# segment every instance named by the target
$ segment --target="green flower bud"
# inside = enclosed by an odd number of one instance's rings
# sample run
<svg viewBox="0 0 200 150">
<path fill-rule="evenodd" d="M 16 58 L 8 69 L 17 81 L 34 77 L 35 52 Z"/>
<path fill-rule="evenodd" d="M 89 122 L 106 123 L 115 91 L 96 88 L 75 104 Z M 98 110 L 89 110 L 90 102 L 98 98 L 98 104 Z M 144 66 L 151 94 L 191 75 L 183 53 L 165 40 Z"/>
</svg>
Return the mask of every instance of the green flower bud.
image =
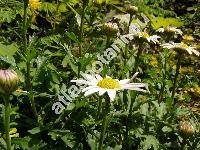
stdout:
<svg viewBox="0 0 200 150">
<path fill-rule="evenodd" d="M 194 134 L 195 132 L 195 130 L 191 123 L 187 121 L 183 121 L 185 122 L 181 122 L 180 125 L 180 131 L 183 136 L 190 136 Z"/>
<path fill-rule="evenodd" d="M 0 93 L 7 95 L 11 94 L 12 92 L 16 90 L 18 82 L 19 82 L 19 79 L 16 72 L 14 70 L 10 70 L 8 69 L 6 70 L 0 70 Z"/>
</svg>

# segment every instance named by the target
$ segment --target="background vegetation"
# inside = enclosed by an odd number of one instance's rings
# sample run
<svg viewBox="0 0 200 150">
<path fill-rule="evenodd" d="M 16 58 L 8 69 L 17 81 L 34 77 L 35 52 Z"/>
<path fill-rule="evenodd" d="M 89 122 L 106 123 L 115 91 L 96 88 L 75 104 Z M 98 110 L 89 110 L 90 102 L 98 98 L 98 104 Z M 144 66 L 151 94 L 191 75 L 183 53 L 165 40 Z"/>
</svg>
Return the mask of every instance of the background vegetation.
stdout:
<svg viewBox="0 0 200 150">
<path fill-rule="evenodd" d="M 12 148 L 16 150 L 60 150 L 67 149 L 82 150 L 99 149 L 98 144 L 101 131 L 102 115 L 98 116 L 98 102 L 106 97 L 94 95 L 85 98 L 82 94 L 66 107 L 60 115 L 56 115 L 52 109 L 53 103 L 57 102 L 62 90 L 66 91 L 73 84 L 69 81 L 80 77 L 80 71 L 85 72 L 97 59 L 97 55 L 102 53 L 119 37 L 100 27 L 107 22 L 117 23 L 121 35 L 127 34 L 128 25 L 121 22 L 125 15 L 130 13 L 126 10 L 131 4 L 138 7 L 136 18 L 142 19 L 139 14 L 144 13 L 151 21 L 143 27 L 151 34 L 159 34 L 155 31 L 161 27 L 174 26 L 179 28 L 183 31 L 183 35 L 191 35 L 194 39 L 186 42 L 195 46 L 199 51 L 200 31 L 200 6 L 198 0 L 132 0 L 127 1 L 117 0 L 42 0 L 39 9 L 31 9 L 26 0 L 0 0 L 0 69 L 12 69 L 16 71 L 20 79 L 19 88 L 10 96 L 11 110 L 11 138 Z M 178 77 L 177 88 L 175 96 L 175 104 L 170 108 L 171 94 L 178 56 L 175 51 L 164 49 L 157 44 L 145 43 L 143 52 L 140 59 L 138 70 L 135 66 L 137 48 L 131 46 L 138 41 L 131 41 L 109 64 L 104 66 L 104 70 L 99 74 L 103 75 L 107 74 L 118 79 L 130 78 L 136 70 L 140 72 L 136 82 L 148 83 L 150 94 L 137 93 L 134 97 L 134 93 L 127 91 L 118 94 L 110 109 L 109 120 L 102 149 L 109 150 L 127 149 L 136 150 L 162 150 L 185 149 L 200 150 L 200 128 L 199 124 L 200 118 L 200 58 L 194 55 L 185 54 L 181 61 L 180 73 Z M 5 136 L 5 130 L 3 125 L 4 107 L 4 102 L 1 98 L 0 109 L 0 149 L 6 149 Z M 185 39 L 181 36 L 170 39 L 179 43 Z M 165 42 L 166 35 L 160 35 Z M 159 95 L 164 85 L 162 97 Z M 183 129 L 182 123 L 187 123 Z M 132 22 L 137 21 L 133 18 Z M 127 49 L 127 54 L 124 53 Z"/>
</svg>

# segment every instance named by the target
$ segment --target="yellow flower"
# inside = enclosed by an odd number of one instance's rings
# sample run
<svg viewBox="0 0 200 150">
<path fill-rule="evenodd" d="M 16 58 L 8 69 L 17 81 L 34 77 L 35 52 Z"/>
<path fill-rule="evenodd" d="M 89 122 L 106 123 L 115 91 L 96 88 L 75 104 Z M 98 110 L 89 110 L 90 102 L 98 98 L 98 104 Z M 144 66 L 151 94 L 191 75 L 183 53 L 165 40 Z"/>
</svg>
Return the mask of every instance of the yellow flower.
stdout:
<svg viewBox="0 0 200 150">
<path fill-rule="evenodd" d="M 150 65 L 154 67 L 157 67 L 158 66 L 158 62 L 156 57 L 154 56 L 151 57 Z"/>
<path fill-rule="evenodd" d="M 23 90 L 19 88 L 14 92 L 21 93 L 29 93 L 27 91 L 23 91 Z"/>
<path fill-rule="evenodd" d="M 184 35 L 183 38 L 183 40 L 190 41 L 194 41 L 194 37 L 190 35 Z"/>
<path fill-rule="evenodd" d="M 14 137 L 19 137 L 19 133 L 17 133 L 17 129 L 15 128 L 10 128 L 9 134 L 11 138 Z M 5 138 L 5 134 L 3 134 L 3 138 Z"/>
<path fill-rule="evenodd" d="M 29 0 L 29 6 L 31 10 L 35 10 L 39 9 L 40 5 L 41 7 L 41 2 L 38 1 L 40 0 Z"/>
<path fill-rule="evenodd" d="M 180 69 L 180 73 L 184 73 L 182 74 L 187 73 L 192 73 L 193 72 L 193 68 L 191 67 L 181 67 Z"/>
</svg>

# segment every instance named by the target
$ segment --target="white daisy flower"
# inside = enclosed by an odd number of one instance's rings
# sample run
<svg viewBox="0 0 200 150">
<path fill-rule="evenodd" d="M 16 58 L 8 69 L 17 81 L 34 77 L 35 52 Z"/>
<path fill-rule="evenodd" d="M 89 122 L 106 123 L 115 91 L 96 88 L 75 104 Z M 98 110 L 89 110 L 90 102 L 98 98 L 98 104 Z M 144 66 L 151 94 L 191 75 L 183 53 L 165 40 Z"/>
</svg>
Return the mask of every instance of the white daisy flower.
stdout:
<svg viewBox="0 0 200 150">
<path fill-rule="evenodd" d="M 158 38 L 159 40 L 160 36 L 154 35 L 150 36 L 147 32 L 137 32 L 137 36 L 140 38 L 144 38 L 145 39 L 149 42 L 151 42 L 151 40 L 154 44 L 159 43 Z"/>
<path fill-rule="evenodd" d="M 163 48 L 174 49 L 180 49 L 185 50 L 190 54 L 194 53 L 195 55 L 199 56 L 200 55 L 200 51 L 199 53 L 196 49 L 195 51 L 195 47 L 188 46 L 188 45 L 182 42 L 180 43 L 168 42 L 170 43 L 166 43 L 161 45 Z"/>
<path fill-rule="evenodd" d="M 173 32 L 173 33 L 182 35 L 184 33 L 179 29 L 176 28 L 178 27 L 171 27 L 169 26 L 165 28 L 160 28 L 156 31 L 159 32 L 163 32 L 161 33 L 166 32 Z"/>
<path fill-rule="evenodd" d="M 106 78 L 102 78 L 100 75 L 96 74 L 95 75 L 83 74 L 82 75 L 84 79 L 72 80 L 70 81 L 80 84 L 84 84 L 88 86 L 81 91 L 84 92 L 84 96 L 87 96 L 92 94 L 98 92 L 100 96 L 107 92 L 110 99 L 112 101 L 114 100 L 116 96 L 116 92 L 118 91 L 127 89 L 128 90 L 134 90 L 144 92 L 148 92 L 148 88 L 147 84 L 143 83 L 130 83 L 137 75 L 139 73 L 137 73 L 130 79 L 119 80 L 117 79 L 113 79 L 107 75 Z"/>
</svg>

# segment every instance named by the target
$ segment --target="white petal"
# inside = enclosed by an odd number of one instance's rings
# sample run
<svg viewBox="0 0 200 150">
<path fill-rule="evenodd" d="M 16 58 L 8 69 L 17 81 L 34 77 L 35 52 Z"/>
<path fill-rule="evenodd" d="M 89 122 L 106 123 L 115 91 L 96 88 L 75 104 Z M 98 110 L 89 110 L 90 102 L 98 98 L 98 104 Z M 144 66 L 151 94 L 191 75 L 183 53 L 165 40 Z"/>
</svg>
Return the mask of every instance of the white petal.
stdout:
<svg viewBox="0 0 200 150">
<path fill-rule="evenodd" d="M 103 79 L 100 75 L 96 74 L 95 76 L 98 81 L 101 81 Z"/>
<path fill-rule="evenodd" d="M 81 79 L 77 80 L 72 80 L 69 82 L 74 82 L 80 84 L 85 84 L 89 83 L 85 80 Z"/>
<path fill-rule="evenodd" d="M 186 49 L 189 54 L 191 55 L 192 54 L 192 50 L 189 48 Z"/>
<path fill-rule="evenodd" d="M 200 51 L 199 53 L 198 51 L 194 49 L 192 50 L 194 54 L 195 53 L 198 57 L 200 55 Z"/>
<path fill-rule="evenodd" d="M 130 84 L 126 84 L 122 85 L 122 89 L 136 90 L 140 89 L 138 90 L 142 91 L 148 91 L 148 87 L 147 84 L 141 83 L 128 83 Z M 140 88 L 144 88 L 147 90 L 142 89 Z"/>
<path fill-rule="evenodd" d="M 107 91 L 104 89 L 100 88 L 99 91 L 99 95 L 101 96 Z"/>
<path fill-rule="evenodd" d="M 116 90 L 107 90 L 107 92 L 109 96 L 111 101 L 114 101 L 116 94 Z"/>
<path fill-rule="evenodd" d="M 98 86 L 89 86 L 85 88 L 81 91 L 84 92 L 85 92 L 89 90 L 97 87 Z"/>
<path fill-rule="evenodd" d="M 88 96 L 94 93 L 99 91 L 99 88 L 94 88 L 87 90 L 84 95 L 84 96 Z"/>
<path fill-rule="evenodd" d="M 110 76 L 106 75 L 106 78 L 112 78 Z"/>
<path fill-rule="evenodd" d="M 131 80 L 129 79 L 123 79 L 125 80 L 120 80 L 119 83 L 121 84 L 125 84 L 129 82 Z"/>
<path fill-rule="evenodd" d="M 129 90 L 132 90 L 144 92 L 148 92 L 148 90 L 146 90 L 139 88 L 133 88 Z"/>
<path fill-rule="evenodd" d="M 87 74 L 83 73 L 82 75 L 86 80 L 90 81 L 95 79 L 95 77 L 89 74 Z"/>
</svg>

